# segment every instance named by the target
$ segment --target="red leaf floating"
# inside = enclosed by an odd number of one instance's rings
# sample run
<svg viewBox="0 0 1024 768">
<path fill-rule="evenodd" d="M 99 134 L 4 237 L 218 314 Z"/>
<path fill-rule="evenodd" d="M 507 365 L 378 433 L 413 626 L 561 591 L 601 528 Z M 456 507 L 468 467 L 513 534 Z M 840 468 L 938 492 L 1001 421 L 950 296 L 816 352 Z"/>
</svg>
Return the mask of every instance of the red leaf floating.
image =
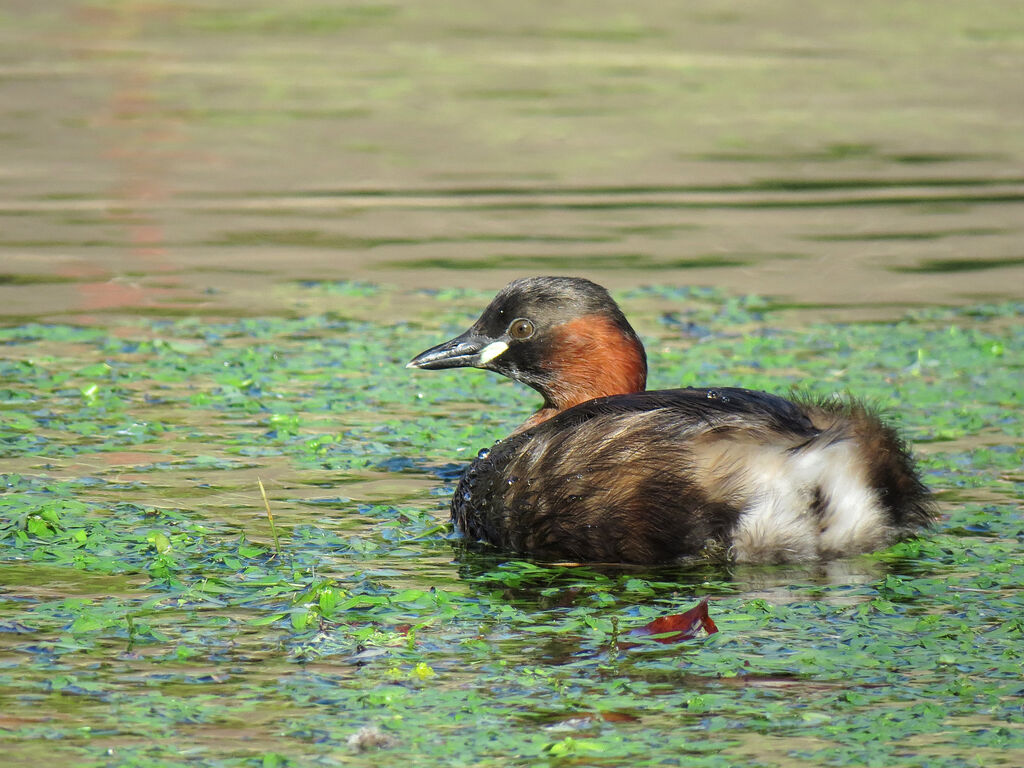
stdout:
<svg viewBox="0 0 1024 768">
<path fill-rule="evenodd" d="M 624 712 L 614 711 L 605 711 L 597 714 L 603 720 L 607 722 L 634 722 L 639 721 L 639 717 Z"/>
<path fill-rule="evenodd" d="M 630 634 L 635 636 L 666 635 L 654 639 L 661 643 L 674 643 L 694 638 L 702 629 L 710 635 L 719 631 L 708 613 L 708 600 L 706 596 L 694 607 L 680 614 L 658 617 L 643 627 L 632 630 Z"/>
</svg>

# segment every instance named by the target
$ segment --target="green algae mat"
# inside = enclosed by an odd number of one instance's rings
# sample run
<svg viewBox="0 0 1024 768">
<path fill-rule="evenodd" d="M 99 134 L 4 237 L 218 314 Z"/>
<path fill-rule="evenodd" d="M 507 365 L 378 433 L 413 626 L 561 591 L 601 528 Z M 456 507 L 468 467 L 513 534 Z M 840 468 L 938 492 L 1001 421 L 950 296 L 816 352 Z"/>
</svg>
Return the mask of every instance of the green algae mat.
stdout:
<svg viewBox="0 0 1024 768">
<path fill-rule="evenodd" d="M 1024 305 L 1004 304 L 914 311 L 895 321 L 832 325 L 801 322 L 765 300 L 691 288 L 647 288 L 616 294 L 648 345 L 652 387 L 727 384 L 787 392 L 854 393 L 890 414 L 912 442 L 942 512 L 933 532 L 876 554 L 808 567 L 733 567 L 700 562 L 655 569 L 601 569 L 547 565 L 465 547 L 447 525 L 447 497 L 467 457 L 509 432 L 536 406 L 535 394 L 484 372 L 417 373 L 402 367 L 415 353 L 465 327 L 491 295 L 474 291 L 400 293 L 373 285 L 307 283 L 295 289 L 332 312 L 292 318 L 110 320 L 104 327 L 28 324 L 0 329 L 0 741 L 8 762 L 95 766 L 564 766 L 1018 766 L 1024 763 L 1024 402 Z M 718 632 L 672 643 L 626 634 L 658 617 L 680 613 L 706 597 Z M 368 320 L 379 306 L 390 306 L 391 325 Z"/>
</svg>

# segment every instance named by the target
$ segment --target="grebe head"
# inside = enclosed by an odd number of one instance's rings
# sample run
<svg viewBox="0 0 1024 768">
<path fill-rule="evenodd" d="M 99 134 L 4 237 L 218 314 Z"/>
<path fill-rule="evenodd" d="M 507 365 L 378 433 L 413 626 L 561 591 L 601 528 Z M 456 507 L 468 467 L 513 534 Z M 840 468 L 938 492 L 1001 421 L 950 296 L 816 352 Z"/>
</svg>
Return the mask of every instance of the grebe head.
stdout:
<svg viewBox="0 0 1024 768">
<path fill-rule="evenodd" d="M 473 367 L 491 370 L 533 387 L 544 396 L 543 418 L 596 397 L 642 391 L 646 383 L 646 356 L 641 342 L 606 289 L 582 278 L 535 277 L 515 280 L 502 289 L 468 331 L 415 357 L 407 367 L 426 369 Z"/>
</svg>

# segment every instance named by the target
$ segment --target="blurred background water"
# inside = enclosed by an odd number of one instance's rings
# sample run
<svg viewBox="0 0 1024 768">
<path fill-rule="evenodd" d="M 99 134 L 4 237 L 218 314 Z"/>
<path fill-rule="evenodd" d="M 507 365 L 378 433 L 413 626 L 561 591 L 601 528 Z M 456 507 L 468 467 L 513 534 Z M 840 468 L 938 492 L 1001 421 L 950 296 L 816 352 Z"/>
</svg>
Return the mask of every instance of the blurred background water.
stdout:
<svg viewBox="0 0 1024 768">
<path fill-rule="evenodd" d="M 360 279 L 407 287 L 498 286 L 512 276 L 534 273 L 581 273 L 615 287 L 652 283 L 698 283 L 769 295 L 823 314 L 899 315 L 907 305 L 977 302 L 1024 296 L 1024 78 L 1024 15 L 1014 0 L 929 3 L 663 2 L 476 3 L 465 0 L 405 2 L 78 0 L 5 0 L 0 14 L 0 312 L 8 323 L 35 317 L 100 323 L 112 313 L 274 314 L 301 311 L 288 287 L 298 280 Z"/>
</svg>

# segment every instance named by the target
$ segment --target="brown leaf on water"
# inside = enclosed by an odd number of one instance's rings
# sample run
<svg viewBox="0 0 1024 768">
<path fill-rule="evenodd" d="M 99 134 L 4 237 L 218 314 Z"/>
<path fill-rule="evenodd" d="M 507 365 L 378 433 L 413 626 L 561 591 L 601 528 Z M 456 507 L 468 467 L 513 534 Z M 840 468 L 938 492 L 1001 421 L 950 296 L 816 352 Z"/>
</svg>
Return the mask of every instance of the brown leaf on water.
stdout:
<svg viewBox="0 0 1024 768">
<path fill-rule="evenodd" d="M 629 635 L 638 636 L 663 635 L 665 636 L 652 638 L 660 643 L 674 643 L 694 638 L 702 629 L 709 635 L 717 632 L 718 630 L 708 611 L 708 600 L 706 596 L 694 607 L 682 613 L 659 617 L 644 626 L 631 631 Z"/>
<path fill-rule="evenodd" d="M 639 717 L 624 712 L 614 711 L 605 711 L 597 713 L 598 717 L 607 722 L 634 722 L 639 721 Z"/>
</svg>

